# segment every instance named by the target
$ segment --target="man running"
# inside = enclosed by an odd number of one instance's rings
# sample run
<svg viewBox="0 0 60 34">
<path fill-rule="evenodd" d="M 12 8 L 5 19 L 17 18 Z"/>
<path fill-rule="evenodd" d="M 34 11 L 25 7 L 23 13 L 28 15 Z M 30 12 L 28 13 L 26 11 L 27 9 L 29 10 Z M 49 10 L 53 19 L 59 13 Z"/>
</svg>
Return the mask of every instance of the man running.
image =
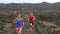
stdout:
<svg viewBox="0 0 60 34">
<path fill-rule="evenodd" d="M 24 24 L 23 22 L 23 18 L 22 18 L 20 13 L 19 15 L 18 13 L 17 18 L 15 18 L 14 23 L 16 23 L 16 30 L 17 34 L 21 34 L 22 29 Z"/>
<path fill-rule="evenodd" d="M 28 20 L 30 24 L 30 31 L 33 31 L 34 27 L 34 23 L 35 17 L 32 12 L 31 12 L 29 16 L 28 15 Z"/>
</svg>

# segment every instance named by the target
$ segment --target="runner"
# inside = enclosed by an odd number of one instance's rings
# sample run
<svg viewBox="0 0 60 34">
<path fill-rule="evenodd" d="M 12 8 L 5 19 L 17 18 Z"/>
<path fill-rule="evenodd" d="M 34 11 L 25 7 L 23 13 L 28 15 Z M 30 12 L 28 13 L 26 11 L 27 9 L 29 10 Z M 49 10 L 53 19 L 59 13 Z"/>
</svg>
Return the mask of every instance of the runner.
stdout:
<svg viewBox="0 0 60 34">
<path fill-rule="evenodd" d="M 22 29 L 24 24 L 23 21 L 23 17 L 22 19 L 21 14 L 18 14 L 16 20 L 15 18 L 14 23 L 16 23 L 16 30 L 17 34 L 21 34 Z"/>
<path fill-rule="evenodd" d="M 32 12 L 31 12 L 29 16 L 28 15 L 28 20 L 30 24 L 30 31 L 33 32 L 34 27 L 34 23 L 35 17 Z"/>
</svg>

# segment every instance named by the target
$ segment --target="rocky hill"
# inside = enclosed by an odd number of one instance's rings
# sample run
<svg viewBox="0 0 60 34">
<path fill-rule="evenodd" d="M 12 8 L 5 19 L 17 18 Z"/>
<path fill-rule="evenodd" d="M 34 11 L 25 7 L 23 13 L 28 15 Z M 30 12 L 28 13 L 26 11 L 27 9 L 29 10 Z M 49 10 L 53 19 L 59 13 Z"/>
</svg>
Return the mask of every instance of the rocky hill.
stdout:
<svg viewBox="0 0 60 34">
<path fill-rule="evenodd" d="M 36 4 L 32 3 L 22 3 L 24 4 L 20 3 L 12 3 L 8 4 L 0 3 L 0 11 L 3 10 L 11 10 L 9 11 L 14 10 L 21 10 L 22 8 L 27 9 L 32 9 L 33 10 L 34 9 L 39 10 L 37 9 L 42 10 L 59 10 L 60 8 L 60 2 L 55 3 L 51 3 L 43 2 L 41 3 L 34 3 Z"/>
</svg>

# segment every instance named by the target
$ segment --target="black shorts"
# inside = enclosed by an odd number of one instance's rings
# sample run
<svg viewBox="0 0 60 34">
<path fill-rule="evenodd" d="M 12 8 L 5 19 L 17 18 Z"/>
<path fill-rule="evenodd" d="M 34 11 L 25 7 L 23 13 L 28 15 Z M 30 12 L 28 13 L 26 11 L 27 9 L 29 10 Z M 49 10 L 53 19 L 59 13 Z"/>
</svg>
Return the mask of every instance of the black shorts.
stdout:
<svg viewBox="0 0 60 34">
<path fill-rule="evenodd" d="M 32 23 L 31 21 L 30 24 L 34 25 L 33 21 Z"/>
</svg>

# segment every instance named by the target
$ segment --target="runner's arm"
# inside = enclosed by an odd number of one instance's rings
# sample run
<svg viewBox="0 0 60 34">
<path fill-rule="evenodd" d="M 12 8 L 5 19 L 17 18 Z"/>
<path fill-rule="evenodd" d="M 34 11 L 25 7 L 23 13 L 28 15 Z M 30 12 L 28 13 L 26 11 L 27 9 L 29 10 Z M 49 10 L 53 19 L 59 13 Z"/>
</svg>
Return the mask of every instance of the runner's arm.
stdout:
<svg viewBox="0 0 60 34">
<path fill-rule="evenodd" d="M 36 20 L 35 16 L 34 15 L 34 20 Z"/>
<path fill-rule="evenodd" d="M 29 22 L 29 17 L 28 20 Z"/>
<path fill-rule="evenodd" d="M 24 24 L 24 19 L 22 17 L 23 22 L 23 26 Z"/>
<path fill-rule="evenodd" d="M 28 17 L 28 23 L 29 21 L 29 15 Z"/>
<path fill-rule="evenodd" d="M 16 19 L 17 21 L 16 17 L 13 21 L 13 23 L 16 23 Z"/>
</svg>

